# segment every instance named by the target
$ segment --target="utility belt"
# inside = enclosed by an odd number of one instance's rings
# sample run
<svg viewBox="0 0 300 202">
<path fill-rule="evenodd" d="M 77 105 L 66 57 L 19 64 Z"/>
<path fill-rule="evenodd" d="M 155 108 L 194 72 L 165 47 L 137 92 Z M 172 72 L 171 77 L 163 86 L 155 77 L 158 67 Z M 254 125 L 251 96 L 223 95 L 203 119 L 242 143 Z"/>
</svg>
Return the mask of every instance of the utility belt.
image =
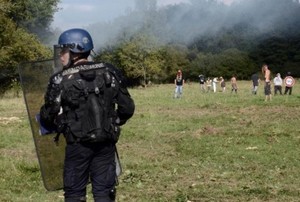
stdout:
<svg viewBox="0 0 300 202">
<path fill-rule="evenodd" d="M 116 116 L 108 118 L 106 120 L 104 124 L 105 126 L 102 128 L 95 128 L 88 131 L 81 127 L 76 127 L 77 124 L 77 126 L 81 126 L 85 124 L 88 125 L 93 125 L 93 123 L 80 123 L 77 121 L 68 119 L 65 114 L 61 114 L 56 118 L 57 130 L 57 134 L 54 139 L 55 142 L 58 143 L 60 135 L 63 134 L 68 144 L 83 142 L 111 142 L 115 143 L 118 142 L 121 130 L 120 126 L 116 123 L 118 123 L 118 117 Z M 88 121 L 91 118 L 87 118 Z"/>
</svg>

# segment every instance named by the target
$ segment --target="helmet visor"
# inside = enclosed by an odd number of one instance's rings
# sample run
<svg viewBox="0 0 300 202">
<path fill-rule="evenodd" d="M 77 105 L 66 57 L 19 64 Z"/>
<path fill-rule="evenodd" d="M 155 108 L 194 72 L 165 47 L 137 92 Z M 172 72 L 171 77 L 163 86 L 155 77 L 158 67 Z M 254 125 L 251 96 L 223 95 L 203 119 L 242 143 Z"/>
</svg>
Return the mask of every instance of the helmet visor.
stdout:
<svg viewBox="0 0 300 202">
<path fill-rule="evenodd" d="M 58 71 L 63 69 L 63 64 L 61 63 L 60 56 L 63 53 L 69 51 L 69 47 L 60 45 L 54 45 L 54 61 L 55 69 L 58 70 Z"/>
</svg>

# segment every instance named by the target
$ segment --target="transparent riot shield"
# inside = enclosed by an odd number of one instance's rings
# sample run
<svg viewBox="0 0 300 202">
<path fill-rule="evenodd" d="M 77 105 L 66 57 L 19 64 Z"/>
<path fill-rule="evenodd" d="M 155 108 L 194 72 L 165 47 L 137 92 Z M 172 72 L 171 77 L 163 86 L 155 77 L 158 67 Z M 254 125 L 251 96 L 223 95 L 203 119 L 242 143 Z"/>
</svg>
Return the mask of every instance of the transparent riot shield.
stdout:
<svg viewBox="0 0 300 202">
<path fill-rule="evenodd" d="M 40 167 L 42 177 L 45 188 L 50 191 L 54 190 L 63 189 L 63 166 L 65 141 L 61 137 L 57 146 L 53 140 L 56 135 L 55 133 L 46 135 L 41 135 L 40 130 L 40 125 L 36 119 L 36 115 L 39 113 L 40 108 L 44 102 L 44 94 L 46 90 L 47 84 L 50 77 L 54 72 L 58 71 L 54 64 L 54 60 L 47 60 L 41 61 L 27 63 L 23 63 L 19 65 L 19 73 L 23 91 L 24 95 L 25 102 L 27 110 L 36 150 L 37 155 Z"/>
<path fill-rule="evenodd" d="M 50 76 L 61 69 L 61 67 L 57 66 L 55 60 L 45 60 L 41 61 L 19 64 L 19 73 L 25 101 L 36 150 L 42 177 L 45 188 L 50 191 L 62 189 L 63 187 L 63 167 L 65 152 L 64 150 L 65 146 L 64 138 L 60 138 L 57 145 L 54 141 L 56 134 L 55 132 L 45 135 L 41 131 L 42 128 L 37 118 L 41 107 L 44 103 L 44 96 Z M 117 176 L 121 175 L 122 169 L 117 150 L 116 151 L 115 155 L 116 167 L 116 172 Z"/>
</svg>

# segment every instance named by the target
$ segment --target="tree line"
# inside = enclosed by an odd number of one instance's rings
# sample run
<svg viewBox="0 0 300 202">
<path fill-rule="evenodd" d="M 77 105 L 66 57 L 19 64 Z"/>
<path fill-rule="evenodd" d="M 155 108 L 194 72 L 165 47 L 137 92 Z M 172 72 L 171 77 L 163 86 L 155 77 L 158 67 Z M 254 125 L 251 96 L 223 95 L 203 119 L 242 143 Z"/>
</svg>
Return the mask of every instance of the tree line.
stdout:
<svg viewBox="0 0 300 202">
<path fill-rule="evenodd" d="M 229 5 L 223 4 L 216 0 L 191 0 L 187 3 L 183 3 L 164 7 L 159 7 L 156 0 L 148 0 L 140 1 L 136 0 L 136 7 L 120 17 L 110 22 L 100 22 L 86 27 L 95 40 L 97 56 L 94 60 L 110 62 L 123 70 L 131 85 L 143 85 L 149 82 L 164 83 L 173 82 L 175 74 L 178 69 L 182 70 L 185 78 L 194 81 L 198 80 L 198 75 L 203 74 L 207 76 L 221 76 L 228 80 L 232 75 L 236 75 L 238 79 L 249 79 L 254 72 L 260 72 L 260 68 L 263 63 L 267 63 L 274 75 L 279 72 L 283 75 L 290 70 L 295 77 L 300 77 L 300 6 L 298 1 L 292 0 L 255 0 L 239 1 Z M 58 11 L 58 0 L 0 0 L 0 21 L 1 25 L 0 32 L 0 94 L 10 87 L 18 76 L 16 70 L 20 62 L 48 59 L 53 57 L 52 44 L 48 45 L 53 33 L 50 24 L 52 22 L 54 13 Z"/>
<path fill-rule="evenodd" d="M 50 47 L 46 45 L 47 37 L 51 37 L 50 24 L 53 18 L 53 14 L 57 11 L 57 4 L 59 0 L 0 0 L 0 79 L 0 96 L 17 81 L 18 77 L 17 69 L 20 62 L 40 60 L 52 57 L 52 51 Z"/>
<path fill-rule="evenodd" d="M 229 6 L 214 0 L 190 0 L 190 3 L 186 3 L 160 8 L 150 0 L 139 3 L 135 10 L 107 25 L 102 23 L 88 28 L 93 32 L 109 29 L 108 26 L 122 28 L 115 37 L 111 37 L 107 44 L 103 43 L 97 59 L 109 61 L 123 69 L 127 76 L 133 84 L 144 84 L 150 81 L 161 83 L 172 82 L 178 69 L 182 70 L 185 78 L 196 81 L 200 73 L 208 76 L 221 76 L 227 80 L 234 75 L 239 79 L 249 79 L 253 73 L 260 73 L 262 64 L 267 63 L 275 76 L 278 71 L 284 76 L 289 70 L 295 77 L 300 77 L 300 6 L 298 1 L 292 0 L 250 0 L 237 2 Z"/>
</svg>

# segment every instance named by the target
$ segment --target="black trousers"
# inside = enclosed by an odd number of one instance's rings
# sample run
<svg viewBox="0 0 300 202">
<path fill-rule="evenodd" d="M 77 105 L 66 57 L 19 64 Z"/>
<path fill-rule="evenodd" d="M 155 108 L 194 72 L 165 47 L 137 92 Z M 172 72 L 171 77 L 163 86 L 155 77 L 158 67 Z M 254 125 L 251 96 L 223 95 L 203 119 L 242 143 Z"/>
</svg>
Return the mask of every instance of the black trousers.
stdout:
<svg viewBox="0 0 300 202">
<path fill-rule="evenodd" d="M 111 143 L 77 143 L 75 144 L 68 144 L 66 148 L 64 170 L 64 191 L 65 201 L 70 202 L 85 201 L 86 191 L 86 187 L 90 180 L 92 184 L 92 191 L 95 201 L 100 202 L 110 202 L 115 200 L 111 198 L 111 193 L 115 186 L 116 182 L 116 174 L 115 151 L 115 144 Z"/>
<path fill-rule="evenodd" d="M 274 88 L 274 93 L 276 96 L 277 92 L 279 92 L 281 96 L 282 94 L 282 86 L 279 86 L 275 85 Z"/>
<path fill-rule="evenodd" d="M 292 93 L 292 87 L 287 87 L 286 85 L 285 89 L 285 93 L 283 94 L 287 94 L 291 95 Z"/>
</svg>

